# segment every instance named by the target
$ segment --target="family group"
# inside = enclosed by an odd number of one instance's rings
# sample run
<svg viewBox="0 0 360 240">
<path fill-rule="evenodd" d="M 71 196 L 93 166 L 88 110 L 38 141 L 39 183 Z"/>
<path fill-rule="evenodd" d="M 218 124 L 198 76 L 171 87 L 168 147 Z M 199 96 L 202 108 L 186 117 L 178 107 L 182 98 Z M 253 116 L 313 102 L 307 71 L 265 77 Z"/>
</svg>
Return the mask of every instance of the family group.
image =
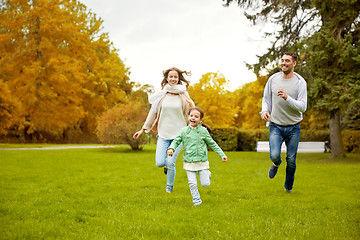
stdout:
<svg viewBox="0 0 360 240">
<path fill-rule="evenodd" d="M 155 161 L 157 167 L 163 167 L 167 177 L 166 192 L 171 193 L 173 189 L 176 171 L 175 166 L 176 158 L 183 147 L 183 167 L 186 171 L 193 203 L 196 207 L 202 203 L 197 185 L 197 175 L 199 176 L 201 185 L 205 187 L 209 186 L 211 175 L 208 157 L 208 146 L 221 157 L 223 162 L 227 162 L 228 158 L 222 150 L 210 135 L 211 129 L 203 123 L 204 111 L 195 105 L 188 93 L 189 81 L 183 76 L 192 74 L 174 67 L 163 71 L 163 79 L 161 83 L 161 90 L 150 96 L 149 100 L 151 107 L 142 129 L 133 135 L 133 139 L 138 139 L 143 132 L 157 131 L 157 140 Z M 286 160 L 286 168 L 285 191 L 290 194 L 293 188 L 296 166 L 296 158 L 300 135 L 300 124 L 307 107 L 307 92 L 306 81 L 298 74 L 294 72 L 297 61 L 297 55 L 292 52 L 285 52 L 281 59 L 281 71 L 270 76 L 265 86 L 260 116 L 267 124 L 270 130 L 269 139 L 271 166 L 268 173 L 269 178 L 274 178 L 281 163 L 281 146 L 284 141 L 287 147 Z"/>
</svg>

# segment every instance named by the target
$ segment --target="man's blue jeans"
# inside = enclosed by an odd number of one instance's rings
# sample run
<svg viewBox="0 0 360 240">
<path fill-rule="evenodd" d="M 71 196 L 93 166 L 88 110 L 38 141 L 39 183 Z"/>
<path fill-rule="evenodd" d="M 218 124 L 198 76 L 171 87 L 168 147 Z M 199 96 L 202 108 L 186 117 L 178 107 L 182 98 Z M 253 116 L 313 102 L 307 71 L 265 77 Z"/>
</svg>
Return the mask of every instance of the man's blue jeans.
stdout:
<svg viewBox="0 0 360 240">
<path fill-rule="evenodd" d="M 269 138 L 270 154 L 270 158 L 275 165 L 280 165 L 282 161 L 281 158 L 281 146 L 284 141 L 287 148 L 286 153 L 286 159 L 287 165 L 286 170 L 285 189 L 292 189 L 293 187 L 296 168 L 296 158 L 300 136 L 300 123 L 293 125 L 288 126 L 284 126 L 278 125 L 274 123 L 270 123 L 270 134 Z"/>
<path fill-rule="evenodd" d="M 157 141 L 156 154 L 156 166 L 161 167 L 167 166 L 168 169 L 167 174 L 167 182 L 166 191 L 170 191 L 170 193 L 173 189 L 174 182 L 176 173 L 175 163 L 178 155 L 183 146 L 182 143 L 181 143 L 174 152 L 173 157 L 167 156 L 167 150 L 171 143 L 172 143 L 173 139 L 169 140 L 158 137 Z"/>
</svg>

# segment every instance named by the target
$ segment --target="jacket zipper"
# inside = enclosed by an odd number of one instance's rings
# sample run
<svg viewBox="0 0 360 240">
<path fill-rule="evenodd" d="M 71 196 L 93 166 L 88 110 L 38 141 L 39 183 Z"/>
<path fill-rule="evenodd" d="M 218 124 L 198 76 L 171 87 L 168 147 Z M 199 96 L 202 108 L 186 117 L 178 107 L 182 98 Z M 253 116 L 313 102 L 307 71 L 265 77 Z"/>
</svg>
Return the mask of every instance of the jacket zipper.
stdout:
<svg viewBox="0 0 360 240">
<path fill-rule="evenodd" d="M 202 161 L 199 159 L 199 145 L 201 134 L 199 130 L 199 135 L 197 143 L 197 152 L 198 162 Z"/>
</svg>

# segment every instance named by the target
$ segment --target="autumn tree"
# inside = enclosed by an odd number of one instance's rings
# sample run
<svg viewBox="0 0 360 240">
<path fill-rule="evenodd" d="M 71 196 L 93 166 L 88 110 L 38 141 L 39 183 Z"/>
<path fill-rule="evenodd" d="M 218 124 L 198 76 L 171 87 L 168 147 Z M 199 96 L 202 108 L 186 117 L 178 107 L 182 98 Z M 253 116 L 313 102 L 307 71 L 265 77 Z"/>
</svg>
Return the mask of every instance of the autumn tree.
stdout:
<svg viewBox="0 0 360 240">
<path fill-rule="evenodd" d="M 15 133 L 21 131 L 18 129 L 14 129 L 15 125 L 17 128 L 21 128 L 22 127 L 21 122 L 23 122 L 23 120 L 20 113 L 21 112 L 20 105 L 16 100 L 11 97 L 11 94 L 9 89 L 6 83 L 2 81 L 0 81 L 0 131 L 0 135 L 5 135 L 9 132 L 13 132 Z"/>
<path fill-rule="evenodd" d="M 203 75 L 199 82 L 189 87 L 189 92 L 190 96 L 193 100 L 196 106 L 200 107 L 204 110 L 205 114 L 204 122 L 208 124 L 212 127 L 227 127 L 233 125 L 238 108 L 235 103 L 233 94 L 225 88 L 228 86 L 228 82 L 225 78 L 221 73 L 216 73 L 210 72 Z"/>
<path fill-rule="evenodd" d="M 56 139 L 65 138 L 75 132 L 81 134 L 85 132 L 91 133 L 95 130 L 96 117 L 105 110 L 115 105 L 126 101 L 125 97 L 131 90 L 133 84 L 129 81 L 128 70 L 119 57 L 117 51 L 112 45 L 106 33 L 101 33 L 102 25 L 102 20 L 97 18 L 95 14 L 87 11 L 86 6 L 75 0 L 35 0 L 31 1 L 19 0 L 1 0 L 0 36 L 0 71 L 1 81 L 7 85 L 10 92 L 9 100 L 19 103 L 22 122 L 12 121 L 13 128 L 23 129 L 18 134 L 27 138 L 31 141 L 41 140 L 46 135 Z M 10 119 L 15 119 L 12 114 Z"/>
<path fill-rule="evenodd" d="M 256 73 L 270 65 L 276 63 L 284 51 L 293 51 L 299 53 L 300 57 L 297 69 L 306 73 L 305 77 L 308 81 L 310 103 L 314 102 L 313 108 L 319 111 L 326 111 L 329 117 L 330 140 L 332 150 L 331 157 L 341 157 L 345 155 L 342 144 L 340 120 L 342 109 L 346 102 L 353 102 L 359 97 L 358 70 L 359 56 L 358 52 L 359 46 L 359 26 L 360 0 L 303 0 L 289 1 L 267 0 L 223 0 L 226 6 L 233 2 L 245 9 L 245 16 L 255 24 L 262 20 L 268 20 L 280 26 L 280 30 L 270 33 L 273 37 L 272 45 L 265 54 L 259 57 L 259 62 L 251 66 Z"/>
<path fill-rule="evenodd" d="M 237 105 L 239 107 L 238 114 L 236 118 L 236 126 L 241 128 L 248 129 L 257 129 L 265 127 L 265 123 L 261 120 L 259 112 L 261 111 L 261 107 L 263 91 L 265 85 L 268 77 L 261 76 L 256 79 L 258 80 L 248 83 L 247 83 L 240 88 L 234 91 L 234 93 Z"/>
</svg>

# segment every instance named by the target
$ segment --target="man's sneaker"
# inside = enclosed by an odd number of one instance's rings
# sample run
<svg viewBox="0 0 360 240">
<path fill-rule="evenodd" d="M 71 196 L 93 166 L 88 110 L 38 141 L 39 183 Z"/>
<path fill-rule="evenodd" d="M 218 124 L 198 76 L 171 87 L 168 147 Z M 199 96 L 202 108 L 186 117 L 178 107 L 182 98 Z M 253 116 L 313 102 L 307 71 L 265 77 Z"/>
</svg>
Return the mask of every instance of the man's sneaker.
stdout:
<svg viewBox="0 0 360 240">
<path fill-rule="evenodd" d="M 292 189 L 286 189 L 284 190 L 288 193 L 291 193 L 292 191 Z"/>
<path fill-rule="evenodd" d="M 269 170 L 269 171 L 268 175 L 270 179 L 274 178 L 277 173 L 279 166 L 277 166 L 274 164 L 272 164 Z"/>
</svg>

